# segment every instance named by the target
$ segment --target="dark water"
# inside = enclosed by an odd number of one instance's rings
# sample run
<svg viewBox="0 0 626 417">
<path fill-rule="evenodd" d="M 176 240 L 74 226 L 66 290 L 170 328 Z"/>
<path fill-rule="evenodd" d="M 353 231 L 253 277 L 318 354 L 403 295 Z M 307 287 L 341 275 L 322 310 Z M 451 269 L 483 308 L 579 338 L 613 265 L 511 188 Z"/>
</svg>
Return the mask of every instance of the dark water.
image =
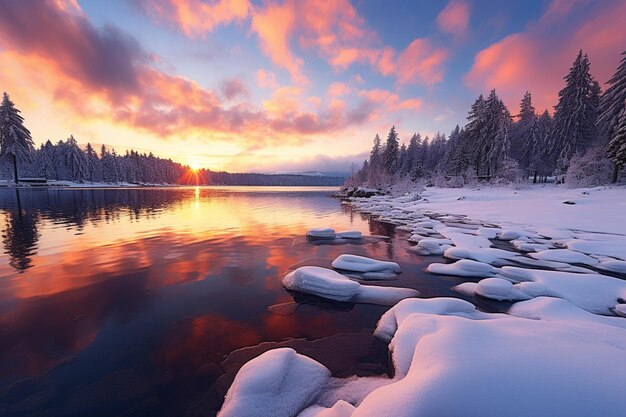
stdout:
<svg viewBox="0 0 626 417">
<path fill-rule="evenodd" d="M 213 416 L 228 385 L 226 358 L 234 350 L 267 342 L 300 345 L 339 376 L 387 372 L 387 351 L 371 339 L 371 332 L 386 307 L 325 302 L 285 291 L 279 280 L 295 264 L 327 265 L 342 252 L 398 261 L 404 269 L 398 280 L 385 284 L 418 288 L 424 296 L 459 296 L 449 289 L 461 281 L 457 278 L 438 277 L 422 272 L 426 264 L 440 258 L 423 258 L 407 252 L 406 235 L 385 224 L 366 219 L 330 197 L 331 189 L 238 188 L 66 190 L 0 190 L 0 213 L 3 253 L 0 257 L 0 415 L 23 416 Z M 391 238 L 360 245 L 316 245 L 303 238 L 307 228 L 324 226 L 359 230 L 368 235 L 385 235 Z M 325 352 L 337 342 L 348 356 L 340 364 Z M 297 308 L 269 312 L 270 305 L 298 302 Z M 326 343 L 326 351 L 313 341 L 321 339 Z"/>
</svg>

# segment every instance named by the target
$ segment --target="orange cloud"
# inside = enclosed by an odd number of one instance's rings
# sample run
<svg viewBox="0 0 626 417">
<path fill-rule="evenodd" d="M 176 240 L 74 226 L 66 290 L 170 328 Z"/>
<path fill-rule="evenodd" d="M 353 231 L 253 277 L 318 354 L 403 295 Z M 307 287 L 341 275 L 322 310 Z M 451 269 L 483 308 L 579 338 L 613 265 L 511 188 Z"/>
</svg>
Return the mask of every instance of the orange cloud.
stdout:
<svg viewBox="0 0 626 417">
<path fill-rule="evenodd" d="M 250 8 L 250 4 L 248 0 L 220 0 L 211 2 L 207 2 L 199 0 L 158 0 L 156 1 L 140 0 L 142 5 L 147 11 L 155 16 L 159 19 L 168 19 L 174 21 L 181 29 L 186 34 L 190 36 L 197 36 L 213 30 L 220 25 L 243 20 L 247 17 Z"/>
<path fill-rule="evenodd" d="M 444 32 L 456 35 L 461 35 L 467 32 L 469 25 L 469 7 L 467 3 L 463 1 L 452 0 L 448 4 L 439 14 L 436 21 L 439 28 Z"/>
<path fill-rule="evenodd" d="M 553 2 L 541 18 L 532 24 L 523 32 L 510 35 L 477 53 L 470 71 L 465 77 L 466 84 L 477 92 L 485 92 L 493 88 L 497 89 L 499 94 L 510 108 L 514 111 L 525 91 L 531 91 L 536 109 L 542 112 L 544 108 L 551 110 L 558 100 L 558 92 L 564 85 L 563 78 L 567 73 L 579 49 L 589 54 L 592 74 L 602 83 L 610 77 L 617 66 L 620 54 L 624 48 L 623 41 L 626 37 L 626 26 L 621 23 L 626 20 L 626 3 L 618 1 L 605 2 L 603 7 L 595 11 L 588 11 L 580 1 L 570 0 L 566 1 L 561 0 Z M 559 27 L 558 33 L 553 32 L 555 27 Z M 578 12 L 578 16 L 571 15 Z"/>
<path fill-rule="evenodd" d="M 350 87 L 346 84 L 341 82 L 334 82 L 329 86 L 327 91 L 327 95 L 333 97 L 337 97 L 349 94 L 351 91 Z"/>
<path fill-rule="evenodd" d="M 303 64 L 303 60 L 295 56 L 291 51 L 289 44 L 289 35 L 296 20 L 294 10 L 290 5 L 286 4 L 284 5 L 269 5 L 264 9 L 256 11 L 253 15 L 251 29 L 254 32 L 258 35 L 263 51 L 269 56 L 273 63 L 287 70 L 295 82 L 307 85 L 308 81 L 301 72 L 301 68 Z"/>
</svg>

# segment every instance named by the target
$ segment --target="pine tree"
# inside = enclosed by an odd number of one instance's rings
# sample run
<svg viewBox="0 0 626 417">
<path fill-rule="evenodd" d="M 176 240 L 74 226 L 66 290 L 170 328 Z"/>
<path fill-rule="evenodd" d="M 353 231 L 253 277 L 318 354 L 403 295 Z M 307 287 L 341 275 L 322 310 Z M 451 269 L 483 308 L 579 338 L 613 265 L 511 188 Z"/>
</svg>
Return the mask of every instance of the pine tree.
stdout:
<svg viewBox="0 0 626 417">
<path fill-rule="evenodd" d="M 564 172 L 574 154 L 581 154 L 591 146 L 597 138 L 596 122 L 597 110 L 597 100 L 598 92 L 589 71 L 590 64 L 587 56 L 583 54 L 581 49 L 565 80 L 567 85 L 559 92 L 559 102 L 555 107 L 554 122 L 550 140 L 550 158 L 560 171 Z"/>
<path fill-rule="evenodd" d="M 23 124 L 24 120 L 19 111 L 11 101 L 6 91 L 3 95 L 2 103 L 0 106 L 0 157 L 6 156 L 12 159 L 14 178 L 16 185 L 19 179 L 18 172 L 18 162 L 31 162 L 34 150 L 34 144 L 30 132 Z"/>
<path fill-rule="evenodd" d="M 99 163 L 98 157 L 95 151 L 90 143 L 87 144 L 85 152 L 86 162 L 86 167 L 87 173 L 89 180 L 93 182 L 96 170 Z"/>
<path fill-rule="evenodd" d="M 533 129 L 537 129 L 537 117 L 534 106 L 532 104 L 532 97 L 530 93 L 526 92 L 520 104 L 520 113 L 517 115 L 518 119 L 513 125 L 511 129 L 511 156 L 518 161 L 521 167 L 527 168 L 529 163 L 527 157 L 527 151 L 529 147 L 529 143 L 534 133 Z"/>
<path fill-rule="evenodd" d="M 372 150 L 370 154 L 370 161 L 368 182 L 370 186 L 378 186 L 380 185 L 382 170 L 382 155 L 381 142 L 380 138 L 377 133 L 374 139 Z"/>
<path fill-rule="evenodd" d="M 467 118 L 468 122 L 465 129 L 468 144 L 467 148 L 468 154 L 468 158 L 473 162 L 477 177 L 480 172 L 480 167 L 483 156 L 482 155 L 483 144 L 482 143 L 484 136 L 483 131 L 485 127 L 485 113 L 486 105 L 482 93 L 471 107 Z"/>
<path fill-rule="evenodd" d="M 624 133 L 626 121 L 626 51 L 624 51 L 620 64 L 616 72 L 613 76 L 607 83 L 609 86 L 601 97 L 600 104 L 600 114 L 598 118 L 598 124 L 600 129 L 603 134 L 610 142 L 609 144 L 608 155 L 615 166 L 613 177 L 615 183 L 619 169 L 626 165 L 626 138 Z"/>
<path fill-rule="evenodd" d="M 398 166 L 399 150 L 399 141 L 398 136 L 395 130 L 395 126 L 392 126 L 389 132 L 383 153 L 383 163 L 385 171 L 388 175 L 392 175 L 395 173 Z"/>
<path fill-rule="evenodd" d="M 609 157 L 615 166 L 612 180 L 614 183 L 617 179 L 618 170 L 626 166 L 626 107 L 624 107 L 618 116 L 618 119 L 613 128 L 612 139 L 609 145 L 608 152 Z"/>
<path fill-rule="evenodd" d="M 80 181 L 86 179 L 87 175 L 87 163 L 85 155 L 79 147 L 75 138 L 71 135 L 66 141 L 65 154 L 65 161 L 70 170 L 71 181 Z"/>
</svg>

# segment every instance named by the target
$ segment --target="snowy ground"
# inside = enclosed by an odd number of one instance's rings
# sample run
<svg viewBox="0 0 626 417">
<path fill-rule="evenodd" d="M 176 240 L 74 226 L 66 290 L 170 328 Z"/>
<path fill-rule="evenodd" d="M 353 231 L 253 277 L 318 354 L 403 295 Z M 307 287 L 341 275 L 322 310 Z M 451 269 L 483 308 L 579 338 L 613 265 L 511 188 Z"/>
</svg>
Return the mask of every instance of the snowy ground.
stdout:
<svg viewBox="0 0 626 417">
<path fill-rule="evenodd" d="M 515 301 L 507 314 L 483 313 L 467 301 L 451 298 L 422 299 L 405 295 L 380 318 L 374 335 L 389 344 L 395 376 L 334 378 L 324 366 L 289 349 L 275 349 L 252 360 L 241 369 L 228 393 L 220 416 L 283 416 L 320 417 L 401 416 L 413 417 L 462 416 L 624 416 L 623 383 L 626 367 L 626 187 L 579 189 L 540 186 L 519 190 L 499 188 L 463 189 L 435 189 L 399 197 L 379 196 L 353 199 L 350 203 L 358 209 L 393 224 L 410 233 L 411 251 L 421 255 L 442 254 L 451 262 L 430 264 L 426 270 L 434 274 L 466 276 L 470 281 L 453 288 L 460 293 L 479 298 Z M 286 288 L 356 301 L 365 287 L 339 272 L 343 270 L 377 270 L 385 267 L 398 274 L 389 264 L 345 255 L 332 264 L 337 270 L 298 269 L 283 279 Z M 369 303 L 386 295 L 373 288 Z"/>
</svg>

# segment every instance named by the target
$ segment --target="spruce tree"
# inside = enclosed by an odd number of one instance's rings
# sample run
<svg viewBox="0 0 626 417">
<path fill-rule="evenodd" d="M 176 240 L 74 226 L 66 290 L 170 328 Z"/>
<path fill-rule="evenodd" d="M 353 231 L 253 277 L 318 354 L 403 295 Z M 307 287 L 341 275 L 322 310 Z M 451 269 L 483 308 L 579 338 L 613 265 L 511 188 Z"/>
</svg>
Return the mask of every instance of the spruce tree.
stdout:
<svg viewBox="0 0 626 417">
<path fill-rule="evenodd" d="M 624 51 L 620 64 L 616 72 L 613 76 L 607 83 L 609 86 L 601 97 L 600 104 L 600 114 L 598 118 L 598 124 L 602 134 L 609 140 L 608 155 L 615 166 L 613 176 L 613 181 L 617 180 L 618 170 L 626 165 L 626 136 L 624 132 L 626 128 L 626 52 Z"/>
<path fill-rule="evenodd" d="M 0 157 L 8 157 L 12 160 L 15 184 L 17 184 L 19 179 L 18 172 L 18 162 L 31 162 L 34 150 L 34 144 L 30 132 L 23 124 L 24 120 L 19 111 L 11 100 L 5 91 L 0 108 Z"/>
<path fill-rule="evenodd" d="M 550 139 L 550 157 L 552 161 L 561 172 L 565 171 L 573 155 L 584 153 L 597 139 L 596 125 L 598 97 L 599 92 L 589 71 L 590 64 L 587 56 L 580 50 L 568 74 L 565 78 L 566 85 L 559 93 L 559 101 L 555 108 L 554 121 Z"/>
<path fill-rule="evenodd" d="M 395 130 L 395 126 L 392 126 L 389 132 L 383 153 L 383 163 L 385 171 L 388 175 L 393 175 L 398 167 L 399 149 L 399 141 L 398 136 Z"/>
</svg>

